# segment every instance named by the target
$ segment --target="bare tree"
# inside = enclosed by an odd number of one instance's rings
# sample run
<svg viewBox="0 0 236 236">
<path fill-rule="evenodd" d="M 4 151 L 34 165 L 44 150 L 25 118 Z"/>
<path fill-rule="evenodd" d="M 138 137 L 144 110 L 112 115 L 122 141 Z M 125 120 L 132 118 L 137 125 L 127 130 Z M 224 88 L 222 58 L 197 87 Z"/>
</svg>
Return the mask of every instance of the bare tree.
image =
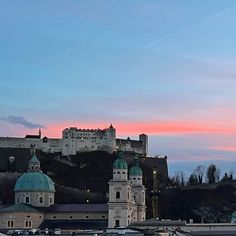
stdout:
<svg viewBox="0 0 236 236">
<path fill-rule="evenodd" d="M 216 171 L 216 166 L 214 164 L 210 164 L 207 169 L 206 178 L 206 179 L 209 184 L 214 183 L 216 183 L 215 173 Z"/>
<path fill-rule="evenodd" d="M 207 169 L 206 178 L 206 179 L 209 184 L 214 183 L 216 183 L 220 181 L 220 178 L 221 172 L 220 168 L 216 167 L 216 165 L 212 164 L 210 164 Z"/>
<path fill-rule="evenodd" d="M 215 173 L 215 178 L 217 183 L 221 182 L 220 181 L 221 172 L 220 168 L 217 167 Z"/>
<path fill-rule="evenodd" d="M 198 179 L 195 173 L 192 173 L 189 177 L 188 181 L 188 185 L 197 185 L 199 183 L 198 180 Z"/>
<path fill-rule="evenodd" d="M 205 176 L 205 167 L 201 165 L 199 165 L 195 168 L 194 173 L 197 178 L 199 184 L 202 184 L 204 176 Z"/>
<path fill-rule="evenodd" d="M 177 170 L 179 171 L 176 171 L 174 176 L 173 179 L 173 183 L 178 186 L 180 187 L 184 187 L 186 185 L 186 181 L 184 172 L 181 170 Z"/>
<path fill-rule="evenodd" d="M 233 180 L 234 172 L 235 171 L 231 170 L 229 172 L 229 180 L 233 181 L 231 180 Z"/>
</svg>

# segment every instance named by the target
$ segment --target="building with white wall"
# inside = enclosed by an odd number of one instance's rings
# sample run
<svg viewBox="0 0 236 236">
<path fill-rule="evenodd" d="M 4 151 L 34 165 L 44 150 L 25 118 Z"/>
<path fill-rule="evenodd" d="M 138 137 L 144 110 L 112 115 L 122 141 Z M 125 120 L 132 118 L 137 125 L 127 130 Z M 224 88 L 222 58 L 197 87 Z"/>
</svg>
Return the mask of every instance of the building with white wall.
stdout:
<svg viewBox="0 0 236 236">
<path fill-rule="evenodd" d="M 108 214 L 108 227 L 111 228 L 122 226 L 126 227 L 133 222 L 145 221 L 146 217 L 145 188 L 142 182 L 142 170 L 138 165 L 138 161 L 136 158 L 134 165 L 130 170 L 128 176 L 128 166 L 121 153 L 120 153 L 117 158 L 113 164 L 113 177 L 109 184 L 109 191 Z"/>
<path fill-rule="evenodd" d="M 46 153 L 60 153 L 64 156 L 75 155 L 80 152 L 93 151 L 106 151 L 112 153 L 117 150 L 126 152 L 130 152 L 146 156 L 148 152 L 148 136 L 144 134 L 139 134 L 139 140 L 132 140 L 128 137 L 127 139 L 122 139 L 116 138 L 116 130 L 111 124 L 110 127 L 103 129 L 82 129 L 75 127 L 66 128 L 62 132 L 62 138 L 54 139 L 56 138 L 41 137 L 41 129 L 38 135 L 27 135 L 23 138 L 7 137 L 0 137 L 0 148 L 31 148 L 33 147 Z"/>
</svg>

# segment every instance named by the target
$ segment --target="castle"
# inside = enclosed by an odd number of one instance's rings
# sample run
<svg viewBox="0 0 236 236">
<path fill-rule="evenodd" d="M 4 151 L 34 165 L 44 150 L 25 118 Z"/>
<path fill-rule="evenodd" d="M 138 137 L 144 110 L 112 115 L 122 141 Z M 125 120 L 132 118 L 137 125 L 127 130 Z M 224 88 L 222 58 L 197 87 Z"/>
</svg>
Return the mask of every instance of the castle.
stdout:
<svg viewBox="0 0 236 236">
<path fill-rule="evenodd" d="M 138 164 L 138 160 L 136 158 L 128 174 L 128 166 L 122 155 L 117 155 L 117 159 L 113 162 L 113 177 L 109 183 L 109 204 L 54 204 L 55 194 L 55 185 L 51 178 L 42 172 L 40 166 L 40 162 L 34 153 L 28 165 L 28 171 L 19 177 L 16 182 L 14 187 L 15 197 L 15 204 L 10 206 L 8 205 L 0 205 L 0 230 L 18 229 L 49 228 L 56 228 L 52 226 L 59 223 L 62 229 L 64 224 L 70 227 L 80 229 L 86 227 L 99 229 L 108 227 L 113 228 L 117 226 L 128 226 L 133 222 L 144 221 L 146 217 L 145 192 L 145 188 L 142 183 L 142 171 Z"/>
<path fill-rule="evenodd" d="M 27 135 L 23 138 L 7 137 L 0 137 L 0 147 L 19 148 L 30 148 L 34 147 L 38 150 L 41 150 L 46 153 L 60 153 L 64 156 L 75 155 L 79 152 L 94 151 L 106 151 L 112 153 L 117 150 L 119 151 L 130 152 L 146 156 L 148 152 L 148 136 L 144 134 L 139 134 L 139 140 L 132 140 L 128 137 L 127 139 L 120 139 L 116 138 L 116 130 L 111 124 L 110 127 L 105 129 L 79 129 L 75 127 L 66 128 L 62 132 L 62 138 L 57 139 L 53 138 L 41 137 L 41 129 L 38 135 Z"/>
</svg>

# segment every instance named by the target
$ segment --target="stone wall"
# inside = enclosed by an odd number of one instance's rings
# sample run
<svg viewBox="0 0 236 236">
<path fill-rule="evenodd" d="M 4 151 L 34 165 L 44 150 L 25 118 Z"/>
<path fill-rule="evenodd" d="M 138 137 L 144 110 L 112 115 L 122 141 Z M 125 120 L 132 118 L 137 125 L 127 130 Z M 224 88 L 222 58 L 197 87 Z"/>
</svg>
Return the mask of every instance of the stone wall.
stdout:
<svg viewBox="0 0 236 236">
<path fill-rule="evenodd" d="M 26 225 L 26 221 L 31 222 L 31 227 L 29 228 L 38 228 L 43 221 L 44 219 L 44 214 L 40 212 L 0 212 L 0 228 L 3 229 L 12 229 L 10 228 L 12 227 L 8 227 L 8 221 L 13 221 L 13 226 L 12 228 L 19 229 L 27 229 Z"/>
<path fill-rule="evenodd" d="M 54 193 L 44 192 L 16 192 L 15 195 L 15 203 L 23 203 L 30 204 L 33 206 L 43 207 L 47 207 L 54 204 Z M 43 197 L 43 201 L 44 202 L 40 203 L 39 198 L 42 197 Z M 26 202 L 26 197 L 29 197 L 29 202 Z M 50 199 L 51 197 L 51 201 Z"/>
</svg>

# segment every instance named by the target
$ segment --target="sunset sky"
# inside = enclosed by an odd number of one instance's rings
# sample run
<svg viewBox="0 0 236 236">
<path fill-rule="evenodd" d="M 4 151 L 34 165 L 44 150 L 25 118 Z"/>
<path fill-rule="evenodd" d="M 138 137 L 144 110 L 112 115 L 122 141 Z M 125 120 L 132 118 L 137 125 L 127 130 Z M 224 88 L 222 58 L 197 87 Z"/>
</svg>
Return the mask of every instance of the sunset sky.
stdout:
<svg viewBox="0 0 236 236">
<path fill-rule="evenodd" d="M 60 137 L 62 128 L 73 126 L 88 128 L 106 128 L 112 123 L 117 130 L 117 136 L 137 138 L 140 133 L 149 134 L 149 155 L 168 155 L 169 168 L 171 175 L 180 168 L 189 174 L 197 164 L 207 165 L 212 162 L 218 165 L 223 171 L 236 169 L 236 0 L 183 0 L 179 1 L 159 0 L 68 0 L 8 1 L 0 0 L 0 136 L 14 136 L 21 137 L 28 133 L 38 133 L 38 127 L 42 127 L 43 135 L 50 137 Z"/>
</svg>

